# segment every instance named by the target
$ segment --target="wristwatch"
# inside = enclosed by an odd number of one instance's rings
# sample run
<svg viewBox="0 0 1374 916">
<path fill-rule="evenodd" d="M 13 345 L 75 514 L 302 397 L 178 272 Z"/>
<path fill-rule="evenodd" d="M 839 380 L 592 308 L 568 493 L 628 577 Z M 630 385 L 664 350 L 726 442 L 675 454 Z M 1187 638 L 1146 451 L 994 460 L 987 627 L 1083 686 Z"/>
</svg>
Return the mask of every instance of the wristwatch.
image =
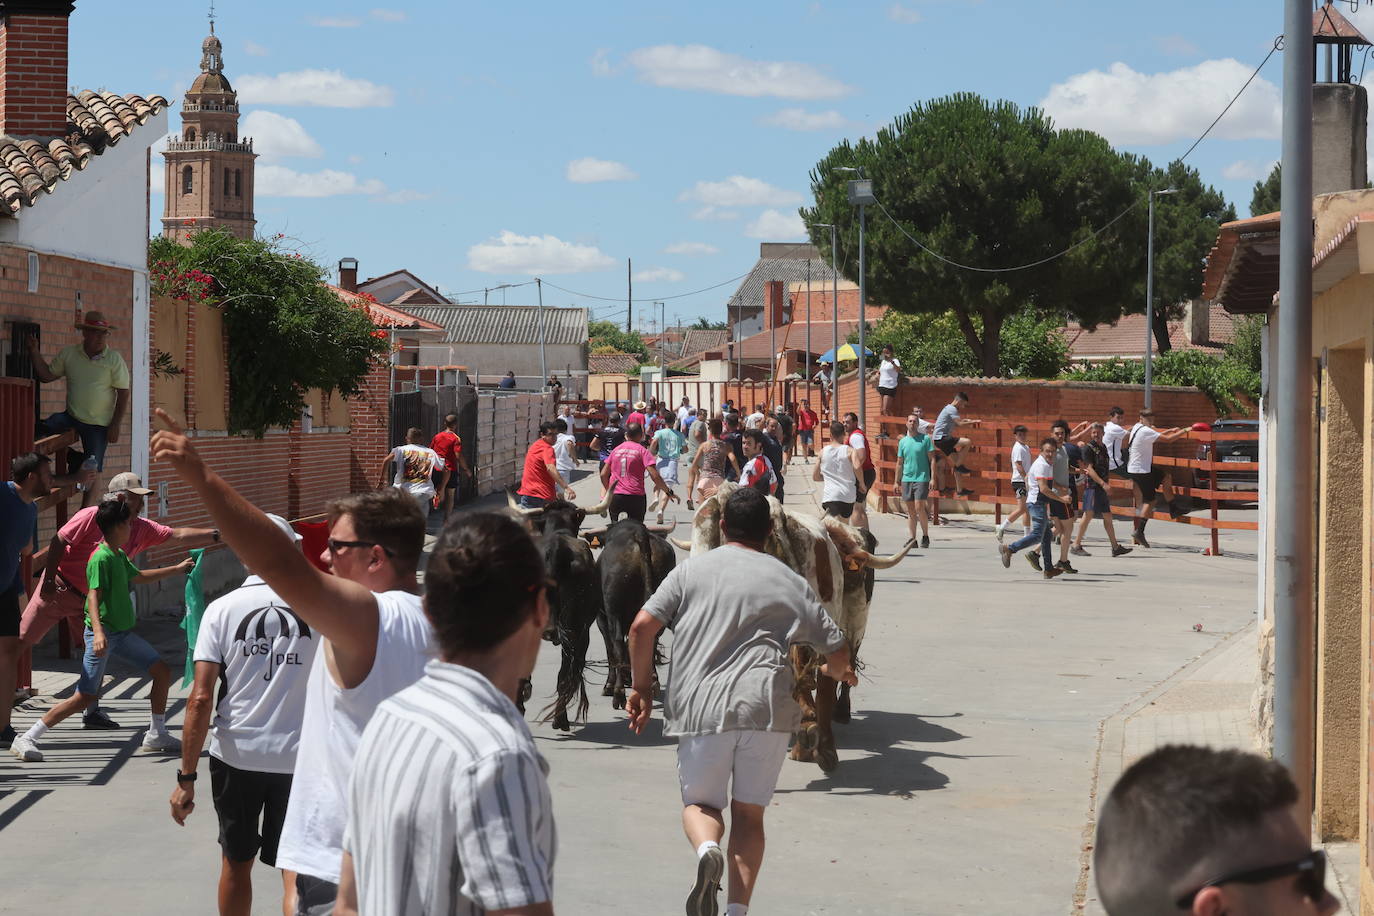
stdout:
<svg viewBox="0 0 1374 916">
<path fill-rule="evenodd" d="M 183 784 L 194 783 L 197 779 L 198 774 L 194 772 L 186 774 L 178 770 L 176 776 L 177 784 Z"/>
</svg>

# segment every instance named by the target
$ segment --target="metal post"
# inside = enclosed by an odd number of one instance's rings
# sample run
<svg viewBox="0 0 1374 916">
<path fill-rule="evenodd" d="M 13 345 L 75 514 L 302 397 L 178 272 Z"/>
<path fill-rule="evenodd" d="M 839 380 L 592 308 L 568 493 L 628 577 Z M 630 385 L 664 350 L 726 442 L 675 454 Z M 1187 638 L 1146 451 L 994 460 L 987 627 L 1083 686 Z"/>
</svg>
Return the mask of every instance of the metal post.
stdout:
<svg viewBox="0 0 1374 916">
<path fill-rule="evenodd" d="M 837 228 L 836 224 L 831 224 L 832 296 L 832 362 L 830 367 L 831 377 L 831 390 L 830 395 L 831 401 L 830 420 L 833 424 L 838 414 L 839 403 L 838 398 L 838 388 L 835 382 L 835 369 L 837 361 L 838 343 L 838 274 L 839 270 L 837 246 Z"/>
<path fill-rule="evenodd" d="M 806 350 L 804 362 L 804 377 L 809 400 L 809 389 L 811 376 L 810 369 L 810 356 L 812 347 L 811 340 L 811 260 L 807 259 L 806 284 Z"/>
<path fill-rule="evenodd" d="M 1274 391 L 1276 422 L 1289 446 L 1278 451 L 1275 478 L 1284 483 L 1260 498 L 1272 497 L 1276 516 L 1284 521 L 1275 530 L 1273 605 L 1275 617 L 1274 758 L 1288 768 L 1299 790 L 1299 824 L 1305 834 L 1309 829 L 1313 798 L 1315 685 L 1314 678 L 1313 526 L 1315 501 L 1312 469 L 1312 212 L 1312 75 L 1314 51 L 1308 0 L 1286 0 L 1283 90 L 1283 121 L 1279 315 L 1277 378 Z"/>
<path fill-rule="evenodd" d="M 865 302 L 866 294 L 865 253 L 866 205 L 859 204 L 859 249 L 858 262 L 859 284 L 859 333 L 857 385 L 858 393 L 858 415 L 860 424 L 866 426 L 866 384 L 865 379 L 866 355 Z"/>
<path fill-rule="evenodd" d="M 541 371 L 541 386 L 547 383 L 548 375 L 546 356 L 546 345 L 545 318 L 542 300 L 542 279 L 536 278 L 538 297 L 538 322 L 540 349 Z"/>
<path fill-rule="evenodd" d="M 1149 193 L 1148 214 L 1146 316 L 1144 360 L 1144 407 L 1149 410 L 1152 405 L 1153 351 L 1153 317 L 1154 313 L 1153 292 L 1154 273 L 1153 269 L 1154 257 L 1154 211 L 1155 193 L 1152 189 Z"/>
</svg>

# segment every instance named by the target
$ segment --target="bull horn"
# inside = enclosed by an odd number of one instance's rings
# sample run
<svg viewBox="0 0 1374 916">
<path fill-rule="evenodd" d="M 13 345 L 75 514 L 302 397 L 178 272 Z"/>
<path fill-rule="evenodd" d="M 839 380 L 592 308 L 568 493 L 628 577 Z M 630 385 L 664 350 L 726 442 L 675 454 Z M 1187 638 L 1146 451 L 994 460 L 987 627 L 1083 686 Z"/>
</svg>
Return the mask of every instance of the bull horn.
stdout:
<svg viewBox="0 0 1374 916">
<path fill-rule="evenodd" d="M 602 501 L 596 505 L 586 508 L 585 511 L 588 516 L 595 515 L 605 516 L 607 514 L 612 494 L 610 490 L 608 490 Z"/>
<path fill-rule="evenodd" d="M 532 519 L 543 515 L 544 509 L 540 508 L 528 509 L 521 507 L 511 491 L 507 490 L 506 492 L 509 508 L 523 517 L 527 519 Z"/>
<path fill-rule="evenodd" d="M 670 538 L 666 539 L 679 549 L 690 552 L 692 549 L 692 545 L 690 542 L 675 538 Z"/>
<path fill-rule="evenodd" d="M 674 531 L 677 525 L 677 520 L 676 519 L 665 525 L 646 525 L 646 528 L 652 533 L 665 537 L 673 531 Z"/>
<path fill-rule="evenodd" d="M 877 556 L 868 553 L 862 564 L 873 569 L 888 569 L 897 565 L 917 543 L 915 540 L 909 540 L 898 553 L 888 556 Z"/>
</svg>

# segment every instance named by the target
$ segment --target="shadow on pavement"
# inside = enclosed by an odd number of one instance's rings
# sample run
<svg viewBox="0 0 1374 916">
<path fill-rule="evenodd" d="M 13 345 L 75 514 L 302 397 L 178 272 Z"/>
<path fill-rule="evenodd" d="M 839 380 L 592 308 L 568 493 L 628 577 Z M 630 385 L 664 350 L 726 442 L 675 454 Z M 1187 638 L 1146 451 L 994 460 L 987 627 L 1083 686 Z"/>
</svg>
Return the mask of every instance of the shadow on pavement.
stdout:
<svg viewBox="0 0 1374 916">
<path fill-rule="evenodd" d="M 664 736 L 660 709 L 656 708 L 654 717 L 650 720 L 643 733 L 638 735 L 630 731 L 622 711 L 615 711 L 617 716 L 623 716 L 612 721 L 594 721 L 580 726 L 575 723 L 570 733 L 555 732 L 550 726 L 532 726 L 536 739 L 553 740 L 568 743 L 584 742 L 599 750 L 629 747 L 652 747 L 676 744 L 676 738 Z M 609 706 L 609 699 L 603 701 Z"/>
</svg>

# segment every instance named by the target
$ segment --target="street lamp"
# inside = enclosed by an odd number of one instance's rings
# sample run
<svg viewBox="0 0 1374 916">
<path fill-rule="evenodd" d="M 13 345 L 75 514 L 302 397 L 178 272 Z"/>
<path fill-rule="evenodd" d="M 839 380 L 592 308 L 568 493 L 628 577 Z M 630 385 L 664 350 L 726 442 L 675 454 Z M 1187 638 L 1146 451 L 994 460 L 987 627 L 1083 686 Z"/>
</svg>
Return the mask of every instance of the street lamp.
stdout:
<svg viewBox="0 0 1374 916">
<path fill-rule="evenodd" d="M 1152 405 L 1153 359 L 1153 322 L 1154 308 L 1153 295 L 1154 273 L 1154 220 L 1156 196 L 1177 194 L 1180 190 L 1173 188 L 1150 191 L 1148 215 L 1147 270 L 1147 283 L 1146 334 L 1144 356 L 1144 407 L 1149 410 Z"/>
<path fill-rule="evenodd" d="M 832 283 L 832 352 L 830 406 L 829 420 L 833 423 L 838 412 L 838 389 L 835 383 L 835 369 L 837 361 L 838 345 L 838 276 L 837 231 L 836 224 L 816 223 L 812 228 L 829 228 L 831 239 Z"/>
<path fill-rule="evenodd" d="M 860 424 L 866 424 L 866 386 L 865 382 L 866 364 L 866 333 L 865 316 L 866 282 L 865 238 L 866 226 L 866 206 L 877 202 L 872 189 L 872 181 L 863 177 L 862 168 L 839 167 L 833 171 L 856 173 L 861 177 L 847 182 L 848 199 L 850 204 L 859 207 L 859 245 L 858 264 L 859 286 L 859 314 L 858 323 L 859 337 L 857 377 L 858 391 L 858 415 Z"/>
</svg>

